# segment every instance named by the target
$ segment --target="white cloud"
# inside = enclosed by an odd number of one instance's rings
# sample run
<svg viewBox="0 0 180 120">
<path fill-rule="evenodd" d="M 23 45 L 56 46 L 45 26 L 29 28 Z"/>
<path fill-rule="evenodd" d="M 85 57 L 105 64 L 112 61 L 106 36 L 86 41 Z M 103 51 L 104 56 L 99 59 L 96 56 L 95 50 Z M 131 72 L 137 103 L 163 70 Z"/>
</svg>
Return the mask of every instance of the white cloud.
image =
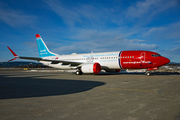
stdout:
<svg viewBox="0 0 180 120">
<path fill-rule="evenodd" d="M 145 40 L 136 39 L 133 39 L 129 41 L 136 42 L 145 42 Z"/>
<path fill-rule="evenodd" d="M 148 24 L 154 23 L 156 20 L 161 19 L 162 15 L 165 15 L 168 10 L 177 9 L 175 8 L 179 9 L 179 7 L 178 0 L 145 0 L 141 1 L 137 1 L 136 4 L 134 4 L 130 6 L 123 12 L 124 17 L 123 19 L 125 23 L 128 23 L 133 25 L 134 26 L 143 27 L 147 25 Z M 167 16 L 168 15 L 167 17 L 170 16 L 168 12 Z"/>
<path fill-rule="evenodd" d="M 143 36 L 149 37 L 151 36 L 155 36 L 160 39 L 179 39 L 180 37 L 180 33 L 179 35 L 180 31 L 180 22 L 175 23 L 169 24 L 163 27 L 157 27 L 149 28 L 151 29 L 146 32 L 144 32 Z"/>
<path fill-rule="evenodd" d="M 36 16 L 32 15 L 28 15 L 20 11 L 9 8 L 10 7 L 6 4 L 2 2 L 0 2 L 0 20 L 9 25 L 12 27 L 18 27 L 22 25 L 28 25 L 30 26 L 34 24 L 36 19 Z"/>
<path fill-rule="evenodd" d="M 20 25 L 30 25 L 34 23 L 35 16 L 26 15 L 21 12 L 16 11 L 12 10 L 2 10 L 1 8 L 0 13 L 0 20 L 13 27 L 16 27 Z"/>
<path fill-rule="evenodd" d="M 79 21 L 80 22 L 81 21 L 78 14 L 76 13 L 77 12 L 64 7 L 63 6 L 59 1 L 55 0 L 51 1 L 45 1 L 52 9 L 54 11 L 61 17 L 63 18 L 64 22 L 70 25 L 74 25 L 75 23 L 75 21 Z"/>
<path fill-rule="evenodd" d="M 69 54 L 73 52 L 81 53 L 85 53 L 93 51 L 96 52 L 116 51 L 125 50 L 154 50 L 158 48 L 159 48 L 159 46 L 155 44 L 148 44 L 144 43 L 146 42 L 145 40 L 135 39 L 123 39 L 125 38 L 120 36 L 121 35 L 123 36 L 123 34 L 122 34 L 117 31 L 116 32 L 112 31 L 107 31 L 88 30 L 86 31 L 82 29 L 83 30 L 79 30 L 73 37 L 72 35 L 72 39 L 80 40 L 81 41 L 72 42 L 69 46 L 65 46 L 54 48 L 53 51 L 54 52 L 62 54 Z"/>
<path fill-rule="evenodd" d="M 129 17 L 140 17 L 151 16 L 163 11 L 170 8 L 175 6 L 177 5 L 177 1 L 175 0 L 147 0 L 143 1 L 137 1 L 137 3 L 129 7 L 128 8 L 126 12 L 126 16 Z"/>
<path fill-rule="evenodd" d="M 180 43 L 180 40 L 176 40 L 178 41 L 175 41 L 175 43 Z"/>
<path fill-rule="evenodd" d="M 150 28 L 150 30 L 149 30 L 143 34 L 143 36 L 147 36 L 153 34 L 153 33 L 161 31 L 167 29 L 166 27 L 152 27 L 154 28 Z"/>
<path fill-rule="evenodd" d="M 72 45 L 68 46 L 64 46 L 53 49 L 53 53 L 54 52 L 62 54 L 69 54 L 73 52 L 82 53 L 87 53 L 92 51 L 95 52 L 103 52 L 112 51 L 129 50 L 153 50 L 158 48 L 158 45 L 154 44 L 150 44 L 140 43 L 132 42 L 131 40 L 127 40 L 119 41 L 118 42 L 113 40 L 112 41 L 108 40 L 103 40 L 105 41 L 94 41 L 88 42 L 90 41 L 85 42 L 81 42 L 75 43 Z"/>
<path fill-rule="evenodd" d="M 175 0 L 150 0 L 138 1 L 134 4 L 124 9 L 121 8 L 122 6 L 121 2 L 118 3 L 119 7 L 112 8 L 110 7 L 105 7 L 100 5 L 99 7 L 95 7 L 94 5 L 90 5 L 81 3 L 81 4 L 70 5 L 66 5 L 61 1 L 56 0 L 50 1 L 51 0 L 46 0 L 45 3 L 50 6 L 51 9 L 58 15 L 63 19 L 64 23 L 65 23 L 71 27 L 77 26 L 80 28 L 90 28 L 105 29 L 109 28 L 107 26 L 121 27 L 128 26 L 134 27 L 141 26 L 148 23 L 157 15 L 163 11 L 164 11 L 170 8 L 177 6 L 177 1 Z"/>
<path fill-rule="evenodd" d="M 102 7 L 100 8 L 92 6 L 94 5 L 82 4 L 78 4 L 67 6 L 66 6 L 61 2 L 57 0 L 49 1 L 51 0 L 46 0 L 45 3 L 50 6 L 50 7 L 57 15 L 61 17 L 66 25 L 68 25 L 72 27 L 76 26 L 85 28 L 87 27 L 92 28 L 92 27 L 96 28 L 100 27 L 104 27 L 105 24 L 113 23 L 117 22 L 117 19 L 115 17 L 114 19 L 115 15 L 109 8 Z M 109 23 L 106 22 L 108 21 Z"/>
<path fill-rule="evenodd" d="M 4 42 L 0 42 L 0 45 L 5 45 L 5 43 Z"/>
<path fill-rule="evenodd" d="M 164 56 L 170 59 L 172 63 L 173 62 L 177 62 L 180 63 L 180 57 L 179 50 L 180 52 L 180 47 L 174 47 L 176 48 L 169 49 L 159 50 L 160 53 Z"/>
<path fill-rule="evenodd" d="M 23 42 L 24 45 L 30 48 L 35 48 L 36 49 L 37 48 L 37 44 L 34 40 L 34 42 L 30 41 L 25 41 L 27 42 Z"/>
</svg>

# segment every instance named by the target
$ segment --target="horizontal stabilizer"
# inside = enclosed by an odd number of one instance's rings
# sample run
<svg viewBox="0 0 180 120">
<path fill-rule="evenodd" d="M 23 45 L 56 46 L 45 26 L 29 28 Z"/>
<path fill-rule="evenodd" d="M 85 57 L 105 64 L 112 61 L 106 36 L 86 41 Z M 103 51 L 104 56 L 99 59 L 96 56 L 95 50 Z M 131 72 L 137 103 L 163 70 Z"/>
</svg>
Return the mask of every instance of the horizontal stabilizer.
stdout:
<svg viewBox="0 0 180 120">
<path fill-rule="evenodd" d="M 17 59 L 18 58 L 17 54 L 13 53 L 15 52 L 13 51 L 7 46 L 8 48 L 14 56 L 15 58 L 12 59 L 7 62 L 9 62 Z"/>
<path fill-rule="evenodd" d="M 14 58 L 8 61 L 8 62 L 12 61 L 18 58 Z"/>
</svg>

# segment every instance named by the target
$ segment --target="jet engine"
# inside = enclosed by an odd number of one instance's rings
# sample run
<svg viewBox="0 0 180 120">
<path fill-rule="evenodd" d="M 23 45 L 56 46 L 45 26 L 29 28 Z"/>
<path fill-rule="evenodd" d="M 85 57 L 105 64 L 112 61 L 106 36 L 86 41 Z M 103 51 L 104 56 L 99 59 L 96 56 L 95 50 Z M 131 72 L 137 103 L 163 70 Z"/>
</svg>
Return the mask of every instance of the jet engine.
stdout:
<svg viewBox="0 0 180 120">
<path fill-rule="evenodd" d="M 81 70 L 83 73 L 93 73 L 97 74 L 101 71 L 101 67 L 99 63 L 93 63 L 89 64 L 86 64 L 82 65 Z"/>
</svg>

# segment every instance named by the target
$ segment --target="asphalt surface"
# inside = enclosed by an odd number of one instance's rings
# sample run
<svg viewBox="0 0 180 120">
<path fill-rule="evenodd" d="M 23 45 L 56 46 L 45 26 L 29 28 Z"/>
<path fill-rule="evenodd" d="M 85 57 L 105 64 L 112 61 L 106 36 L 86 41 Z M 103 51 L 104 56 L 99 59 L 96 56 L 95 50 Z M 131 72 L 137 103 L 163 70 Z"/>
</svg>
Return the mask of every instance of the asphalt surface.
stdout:
<svg viewBox="0 0 180 120">
<path fill-rule="evenodd" d="M 174 73 L 161 73 L 157 75 L 147 76 L 143 74 L 105 74 L 95 75 L 89 74 L 76 76 L 78 75 L 70 73 L 62 73 L 58 72 L 54 73 L 42 72 L 34 72 L 12 71 L 0 71 L 0 120 L 51 120 L 59 119 L 62 120 L 180 120 L 180 74 Z"/>
</svg>

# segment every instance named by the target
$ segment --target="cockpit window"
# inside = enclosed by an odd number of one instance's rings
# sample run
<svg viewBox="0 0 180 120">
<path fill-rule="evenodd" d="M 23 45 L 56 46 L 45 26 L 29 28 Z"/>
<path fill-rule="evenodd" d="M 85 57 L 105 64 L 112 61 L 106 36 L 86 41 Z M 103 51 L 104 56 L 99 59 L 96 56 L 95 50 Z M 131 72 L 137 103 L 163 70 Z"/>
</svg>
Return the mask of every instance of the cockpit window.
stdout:
<svg viewBox="0 0 180 120">
<path fill-rule="evenodd" d="M 153 54 L 150 56 L 155 57 L 162 56 L 159 54 Z"/>
</svg>

